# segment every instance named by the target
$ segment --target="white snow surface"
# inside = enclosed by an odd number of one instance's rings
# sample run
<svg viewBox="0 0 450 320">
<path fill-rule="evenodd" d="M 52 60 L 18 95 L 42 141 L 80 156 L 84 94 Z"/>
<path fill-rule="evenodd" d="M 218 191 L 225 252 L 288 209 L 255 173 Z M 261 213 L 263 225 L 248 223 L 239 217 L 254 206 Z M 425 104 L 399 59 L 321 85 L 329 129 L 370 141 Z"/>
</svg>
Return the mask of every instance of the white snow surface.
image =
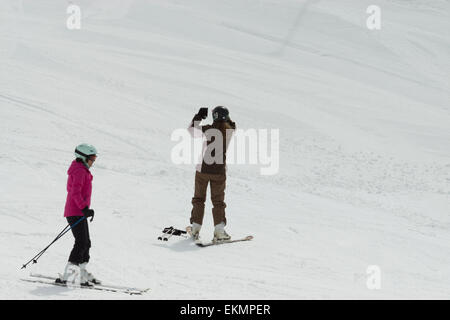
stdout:
<svg viewBox="0 0 450 320">
<path fill-rule="evenodd" d="M 147 0 L 76 0 L 81 10 L 81 30 L 69 30 L 66 26 L 68 1 L 0 0 L 0 299 L 446 299 L 450 298 L 450 2 L 446 0 L 376 0 L 381 10 L 381 30 L 369 30 L 366 25 L 370 0 Z M 166 226 L 186 227 L 189 223 L 196 165 L 175 165 L 171 160 L 172 132 L 187 125 L 199 107 L 227 106 L 240 129 L 280 129 L 280 169 L 276 175 L 262 176 L 257 165 L 229 165 L 226 195 L 228 225 L 226 229 L 233 238 L 253 234 L 253 241 L 206 248 L 196 247 L 190 240 L 173 238 L 164 244 L 156 238 Z M 91 290 L 70 289 L 23 282 L 30 272 L 54 275 L 62 272 L 73 244 L 71 233 L 59 240 L 35 263 L 22 270 L 21 266 L 53 240 L 67 223 L 63 216 L 66 193 L 67 172 L 76 145 L 83 142 L 94 144 L 100 152 L 93 169 L 92 207 L 97 215 L 89 225 L 92 244 L 89 270 L 107 283 L 152 288 L 142 297 Z M 208 198 L 201 236 L 206 240 L 213 238 L 212 206 Z M 368 266 L 379 266 L 381 288 L 370 290 Z"/>
</svg>

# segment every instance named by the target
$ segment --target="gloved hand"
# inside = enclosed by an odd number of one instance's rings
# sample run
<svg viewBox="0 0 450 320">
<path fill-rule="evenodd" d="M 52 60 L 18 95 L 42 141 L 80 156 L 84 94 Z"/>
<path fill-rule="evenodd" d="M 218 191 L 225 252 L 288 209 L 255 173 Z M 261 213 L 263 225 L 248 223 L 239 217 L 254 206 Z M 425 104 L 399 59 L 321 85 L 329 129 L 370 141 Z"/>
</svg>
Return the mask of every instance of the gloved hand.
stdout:
<svg viewBox="0 0 450 320">
<path fill-rule="evenodd" d="M 200 108 L 198 113 L 196 114 L 202 119 L 206 119 L 208 114 L 208 108 Z"/>
<path fill-rule="evenodd" d="M 86 218 L 91 217 L 90 221 L 92 222 L 94 217 L 94 210 L 90 209 L 86 206 L 82 211 L 83 214 Z"/>
</svg>

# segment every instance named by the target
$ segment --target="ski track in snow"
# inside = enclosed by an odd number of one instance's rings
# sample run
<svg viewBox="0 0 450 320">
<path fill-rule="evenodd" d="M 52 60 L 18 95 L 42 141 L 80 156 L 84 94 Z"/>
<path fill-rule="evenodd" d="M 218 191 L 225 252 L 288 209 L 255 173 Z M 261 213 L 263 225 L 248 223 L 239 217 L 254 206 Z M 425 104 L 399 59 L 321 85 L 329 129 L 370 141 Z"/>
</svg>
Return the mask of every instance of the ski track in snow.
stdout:
<svg viewBox="0 0 450 320">
<path fill-rule="evenodd" d="M 222 1 L 196 0 L 187 5 L 175 0 L 131 1 L 126 7 L 106 7 L 86 1 L 78 1 L 85 14 L 81 30 L 71 32 L 64 27 L 65 6 L 45 0 L 39 5 L 23 0 L 23 11 L 3 10 L 3 27 L 15 34 L 0 32 L 0 42 L 8 46 L 0 51 L 0 234 L 0 298 L 7 299 L 392 299 L 450 298 L 450 221 L 449 76 L 450 64 L 449 1 L 381 1 L 383 30 L 372 32 L 365 27 L 367 1 Z M 156 240 L 164 226 L 183 228 L 189 223 L 194 180 L 194 165 L 176 166 L 170 160 L 173 130 L 186 127 L 199 106 L 227 105 L 239 128 L 280 129 L 280 171 L 275 176 L 260 176 L 258 166 L 229 164 L 226 192 L 228 231 L 234 237 L 253 235 L 252 241 L 200 248 L 187 239 L 172 237 L 167 243 Z M 67 170 L 75 146 L 85 141 L 99 148 L 99 157 L 92 170 L 94 175 L 93 204 L 96 214 L 90 226 L 92 244 L 90 270 L 105 282 L 152 289 L 142 296 L 54 287 L 17 281 L 31 272 L 54 275 L 63 271 L 73 241 L 70 234 L 57 241 L 35 264 L 22 271 L 20 266 L 52 241 L 66 223 L 63 216 Z M 381 290 L 367 289 L 367 267 L 376 264 L 381 270 Z M 211 205 L 208 197 L 201 237 L 206 241 L 213 237 Z"/>
</svg>

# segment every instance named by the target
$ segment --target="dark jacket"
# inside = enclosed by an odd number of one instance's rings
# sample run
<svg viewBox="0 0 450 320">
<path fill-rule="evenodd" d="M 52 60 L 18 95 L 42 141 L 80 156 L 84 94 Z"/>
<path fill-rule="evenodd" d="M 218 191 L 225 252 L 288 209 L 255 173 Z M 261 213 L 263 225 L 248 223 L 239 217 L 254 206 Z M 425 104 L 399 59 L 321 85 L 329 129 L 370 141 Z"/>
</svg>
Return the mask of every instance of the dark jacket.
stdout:
<svg viewBox="0 0 450 320">
<path fill-rule="evenodd" d="M 201 167 L 197 167 L 197 171 L 204 173 L 226 175 L 226 154 L 232 135 L 236 129 L 236 123 L 230 120 L 213 122 L 211 125 L 200 126 L 201 117 L 199 120 L 197 116 L 191 121 L 190 131 L 192 136 L 196 137 L 195 131 L 202 132 L 202 136 L 206 138 L 206 143 L 203 147 L 203 158 Z M 218 135 L 220 131 L 222 138 L 222 148 L 217 148 L 215 141 Z M 211 161 L 216 160 L 218 161 Z"/>
</svg>

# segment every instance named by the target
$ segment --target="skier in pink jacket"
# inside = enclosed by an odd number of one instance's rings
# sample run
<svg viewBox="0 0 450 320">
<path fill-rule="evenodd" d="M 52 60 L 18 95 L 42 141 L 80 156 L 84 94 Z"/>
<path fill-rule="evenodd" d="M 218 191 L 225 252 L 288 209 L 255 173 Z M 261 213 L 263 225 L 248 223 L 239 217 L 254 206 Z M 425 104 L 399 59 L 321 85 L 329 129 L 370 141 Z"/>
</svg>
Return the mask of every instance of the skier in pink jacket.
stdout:
<svg viewBox="0 0 450 320">
<path fill-rule="evenodd" d="M 70 276 L 80 276 L 80 284 L 86 286 L 92 285 L 89 283 L 99 284 L 100 282 L 90 273 L 86 271 L 86 266 L 90 259 L 89 252 L 91 244 L 87 219 L 90 216 L 93 221 L 94 211 L 90 207 L 93 177 L 90 170 L 97 157 L 97 151 L 94 146 L 86 144 L 81 144 L 75 148 L 75 159 L 68 170 L 67 192 L 67 197 L 64 214 L 68 222 L 72 227 L 71 229 L 75 239 L 75 243 L 71 252 L 63 274 L 56 282 L 66 284 Z"/>
<path fill-rule="evenodd" d="M 72 163 L 68 170 L 67 197 L 65 208 L 64 217 L 83 216 L 83 209 L 90 207 L 91 194 L 92 190 L 92 183 L 93 177 L 88 166 L 83 162 L 81 158 L 76 158 Z"/>
</svg>

